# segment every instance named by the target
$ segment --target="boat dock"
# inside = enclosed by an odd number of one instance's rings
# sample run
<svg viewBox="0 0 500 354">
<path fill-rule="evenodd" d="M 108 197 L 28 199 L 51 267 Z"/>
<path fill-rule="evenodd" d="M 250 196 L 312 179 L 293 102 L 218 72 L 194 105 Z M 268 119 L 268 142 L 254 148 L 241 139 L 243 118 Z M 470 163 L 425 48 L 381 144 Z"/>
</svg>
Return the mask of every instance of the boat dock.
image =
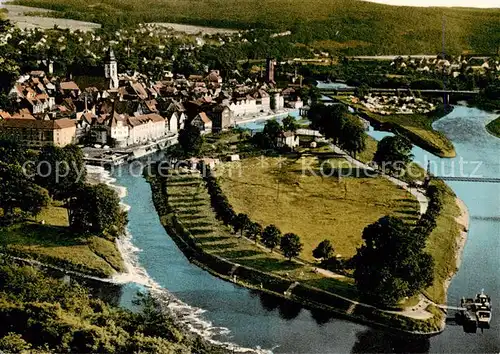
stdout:
<svg viewBox="0 0 500 354">
<path fill-rule="evenodd" d="M 147 156 L 164 149 L 172 145 L 177 143 L 177 135 L 171 135 L 158 140 L 141 145 L 131 146 L 125 148 L 93 147 L 83 147 L 85 164 L 107 167 L 116 166 Z"/>
</svg>

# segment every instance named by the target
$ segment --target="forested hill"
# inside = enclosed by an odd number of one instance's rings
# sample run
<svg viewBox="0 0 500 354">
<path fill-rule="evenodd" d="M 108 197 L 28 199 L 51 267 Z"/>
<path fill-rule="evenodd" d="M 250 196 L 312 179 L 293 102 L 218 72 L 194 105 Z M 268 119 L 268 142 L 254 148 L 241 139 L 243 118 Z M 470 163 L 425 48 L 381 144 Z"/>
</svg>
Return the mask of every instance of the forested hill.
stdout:
<svg viewBox="0 0 500 354">
<path fill-rule="evenodd" d="M 120 26 L 140 22 L 175 22 L 240 29 L 259 28 L 267 28 L 292 31 L 291 41 L 307 44 L 348 54 L 407 54 L 425 53 L 432 54 L 440 52 L 442 47 L 441 32 L 443 15 L 446 19 L 446 47 L 448 52 L 456 54 L 465 51 L 479 53 L 496 53 L 500 42 L 500 9 L 444 8 L 427 8 L 392 6 L 354 0 L 151 0 L 139 1 L 133 0 L 17 0 L 19 4 L 53 9 L 61 11 L 63 16 L 102 23 L 103 25 Z"/>
</svg>

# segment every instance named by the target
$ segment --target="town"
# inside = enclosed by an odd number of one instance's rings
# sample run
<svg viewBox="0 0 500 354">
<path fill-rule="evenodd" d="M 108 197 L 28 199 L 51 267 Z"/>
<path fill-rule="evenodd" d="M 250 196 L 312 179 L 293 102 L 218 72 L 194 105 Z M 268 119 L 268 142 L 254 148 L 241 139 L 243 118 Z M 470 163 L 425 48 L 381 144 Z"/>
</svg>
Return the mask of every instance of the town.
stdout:
<svg viewBox="0 0 500 354">
<path fill-rule="evenodd" d="M 491 263 L 498 250 L 493 233 L 498 229 L 496 191 L 500 127 L 500 58 L 475 31 L 473 48 L 489 48 L 480 52 L 464 46 L 459 35 L 447 42 L 446 18 L 424 38 L 413 26 L 411 18 L 391 12 L 401 8 L 381 5 L 390 15 L 407 19 L 409 32 L 391 34 L 391 43 L 381 41 L 374 50 L 368 37 L 349 39 L 355 31 L 376 31 L 378 24 L 365 17 L 348 17 L 337 23 L 300 22 L 267 28 L 261 20 L 241 26 L 236 13 L 206 23 L 201 17 L 192 24 L 167 23 L 153 11 L 168 12 L 161 1 L 144 10 L 143 4 L 113 5 L 90 1 L 86 11 L 76 10 L 81 5 L 48 0 L 47 9 L 23 8 L 32 0 L 19 0 L 0 13 L 0 42 L 0 277 L 0 318 L 8 325 L 0 331 L 0 351 L 192 353 L 271 352 L 439 352 L 449 347 L 456 351 L 493 351 L 498 347 L 498 317 L 492 313 L 497 285 Z M 482 160 L 477 172 L 467 163 Z M 489 17 L 477 11 L 486 24 Z"/>
</svg>

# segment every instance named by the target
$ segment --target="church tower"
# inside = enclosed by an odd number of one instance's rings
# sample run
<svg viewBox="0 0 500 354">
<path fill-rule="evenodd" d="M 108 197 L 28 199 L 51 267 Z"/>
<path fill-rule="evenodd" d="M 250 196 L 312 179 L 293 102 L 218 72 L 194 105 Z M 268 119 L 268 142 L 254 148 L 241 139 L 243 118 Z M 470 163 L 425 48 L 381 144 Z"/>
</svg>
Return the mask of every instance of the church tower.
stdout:
<svg viewBox="0 0 500 354">
<path fill-rule="evenodd" d="M 114 53 L 113 49 L 110 46 L 109 48 L 105 62 L 105 78 L 109 80 L 109 89 L 117 89 L 119 85 L 118 79 L 118 75 L 117 62 Z"/>
</svg>

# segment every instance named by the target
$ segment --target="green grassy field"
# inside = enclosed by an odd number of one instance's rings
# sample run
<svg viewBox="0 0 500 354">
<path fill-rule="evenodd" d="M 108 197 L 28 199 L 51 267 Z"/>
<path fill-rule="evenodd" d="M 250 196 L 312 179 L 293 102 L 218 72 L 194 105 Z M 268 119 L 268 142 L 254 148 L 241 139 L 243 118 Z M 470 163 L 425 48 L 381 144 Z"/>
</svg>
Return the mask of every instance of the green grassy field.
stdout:
<svg viewBox="0 0 500 354">
<path fill-rule="evenodd" d="M 356 291 L 352 279 L 348 278 L 337 279 L 327 278 L 313 271 L 313 266 L 309 264 L 304 264 L 294 261 L 290 262 L 277 251 L 271 253 L 268 249 L 245 238 L 241 238 L 234 234 L 231 229 L 225 226 L 217 220 L 214 212 L 210 204 L 210 198 L 202 180 L 198 174 L 169 175 L 167 188 L 169 205 L 173 208 L 178 219 L 190 232 L 205 252 L 220 256 L 233 262 L 260 270 L 268 273 L 295 280 L 342 295 L 357 299 Z"/>
<path fill-rule="evenodd" d="M 456 152 L 452 143 L 445 135 L 437 131 L 432 128 L 432 123 L 443 116 L 437 112 L 426 115 L 422 114 L 381 115 L 370 112 L 363 106 L 359 104 L 352 103 L 348 96 L 339 95 L 331 97 L 360 110 L 371 119 L 380 123 L 392 125 L 396 129 L 402 134 L 408 136 L 413 143 L 434 154 L 441 157 L 452 157 L 456 156 Z"/>
<path fill-rule="evenodd" d="M 432 255 L 435 263 L 434 274 L 435 279 L 434 284 L 425 291 L 428 296 L 437 303 L 446 303 L 446 295 L 444 289 L 444 284 L 449 277 L 456 272 L 456 260 L 457 242 L 460 232 L 460 227 L 455 218 L 460 215 L 460 211 L 456 203 L 456 197 L 452 191 L 441 180 L 432 182 L 441 185 L 446 191 L 442 211 L 440 215 L 437 219 L 437 228 L 432 232 L 427 241 L 426 251 Z"/>
<path fill-rule="evenodd" d="M 306 2 L 298 0 L 274 0 L 263 3 L 253 0 L 150 0 L 146 2 L 126 0 L 16 0 L 16 4 L 46 8 L 63 12 L 62 16 L 114 26 L 143 22 L 173 22 L 229 28 L 243 29 L 252 28 L 267 28 L 292 31 L 292 42 L 307 43 L 317 47 L 354 54 L 398 54 L 437 53 L 441 51 L 442 17 L 446 16 L 446 49 L 448 53 L 459 53 L 466 51 L 485 53 L 494 53 L 500 37 L 500 9 L 400 7 L 353 0 L 311 0 Z"/>
<path fill-rule="evenodd" d="M 41 261 L 70 269 L 101 276 L 109 276 L 118 271 L 124 271 L 124 266 L 120 255 L 113 242 L 97 236 L 82 237 L 69 232 L 66 208 L 55 206 L 47 207 L 37 218 L 35 222 L 23 222 L 0 230 L 0 236 L 3 244 L 10 253 L 21 257 L 37 259 Z M 45 221 L 44 225 L 40 224 L 41 219 Z"/>
<path fill-rule="evenodd" d="M 493 135 L 499 138 L 500 138 L 500 117 L 499 117 L 487 124 L 486 129 Z"/>
<path fill-rule="evenodd" d="M 309 173 L 307 166 L 311 166 L 314 173 L 318 173 L 318 165 L 323 162 L 311 156 L 297 160 L 289 159 L 282 161 L 277 158 L 254 158 L 224 165 L 228 168 L 217 168 L 220 183 L 224 193 L 237 213 L 247 213 L 251 219 L 264 225 L 276 224 L 283 233 L 292 232 L 299 235 L 305 247 L 300 257 L 313 262 L 312 251 L 323 239 L 330 239 L 337 254 L 347 257 L 353 256 L 362 242 L 361 236 L 363 229 L 383 216 L 389 214 L 402 217 L 412 223 L 418 216 L 418 204 L 412 195 L 383 178 L 364 178 L 363 171 L 355 170 L 353 176 L 359 174 L 360 178 L 352 177 L 347 178 L 323 177 Z M 343 159 L 329 159 L 334 168 L 347 168 L 347 162 Z M 307 172 L 302 174 L 303 165 Z"/>
</svg>

